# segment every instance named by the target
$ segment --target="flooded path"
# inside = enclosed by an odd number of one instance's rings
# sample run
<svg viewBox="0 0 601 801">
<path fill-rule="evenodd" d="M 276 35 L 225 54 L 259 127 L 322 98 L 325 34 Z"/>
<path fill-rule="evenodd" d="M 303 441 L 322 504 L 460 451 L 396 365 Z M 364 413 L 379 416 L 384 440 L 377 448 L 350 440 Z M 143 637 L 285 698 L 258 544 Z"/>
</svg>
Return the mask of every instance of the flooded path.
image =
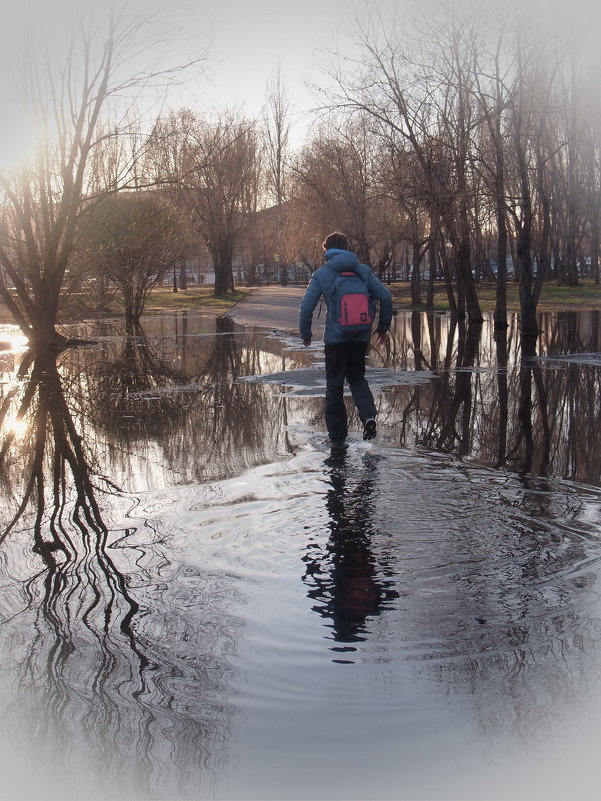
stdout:
<svg viewBox="0 0 601 801">
<path fill-rule="evenodd" d="M 287 462 L 258 469 L 219 487 L 221 497 L 198 506 L 184 502 L 190 511 L 177 522 L 184 532 L 198 526 L 214 543 L 200 550 L 196 564 L 227 578 L 229 596 L 237 598 L 243 626 L 233 659 L 232 696 L 237 714 L 233 747 L 238 762 L 218 794 L 225 798 L 550 798 L 581 797 L 591 777 L 589 762 L 598 730 L 600 604 L 598 584 L 600 493 L 546 482 L 526 482 L 477 468 L 462 468 L 453 460 L 392 449 L 382 453 L 358 443 L 339 461 L 306 451 Z"/>
<path fill-rule="evenodd" d="M 371 352 L 370 378 L 376 391 L 381 429 L 375 444 L 362 442 L 356 419 L 346 453 L 332 456 L 324 443 L 322 354 L 318 345 L 306 350 L 288 334 L 193 315 L 152 315 L 136 343 L 109 324 L 94 332 L 98 344 L 31 367 L 31 378 L 15 382 L 19 349 L 3 361 L 4 457 L 0 620 L 1 768 L 14 797 L 92 799 L 595 799 L 601 668 L 601 478 L 599 450 L 601 359 L 600 329 L 594 316 L 549 319 L 534 352 L 525 352 L 513 326 L 501 343 L 486 324 L 475 338 L 443 318 L 399 314 L 389 348 Z M 23 412 L 20 426 L 9 412 L 11 393 Z"/>
<path fill-rule="evenodd" d="M 293 286 L 289 287 L 272 286 L 257 288 L 225 316 L 244 326 L 253 326 L 297 333 L 298 323 L 298 310 L 305 288 Z M 317 321 L 317 311 L 315 316 Z"/>
</svg>

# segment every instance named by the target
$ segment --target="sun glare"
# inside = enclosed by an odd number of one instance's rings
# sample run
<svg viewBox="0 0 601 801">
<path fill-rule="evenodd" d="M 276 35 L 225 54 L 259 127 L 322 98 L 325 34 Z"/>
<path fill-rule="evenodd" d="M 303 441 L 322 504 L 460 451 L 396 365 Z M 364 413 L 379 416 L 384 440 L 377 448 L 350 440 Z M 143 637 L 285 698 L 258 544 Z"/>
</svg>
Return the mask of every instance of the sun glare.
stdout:
<svg viewBox="0 0 601 801">
<path fill-rule="evenodd" d="M 34 151 L 36 138 L 34 126 L 30 123 L 24 115 L 17 114 L 13 117 L 9 116 L 0 127 L 0 169 L 9 170 L 28 158 Z"/>
<path fill-rule="evenodd" d="M 24 420 L 15 420 L 12 424 L 10 428 L 11 433 L 18 439 L 22 439 L 27 432 L 28 428 L 28 423 Z"/>
<path fill-rule="evenodd" d="M 6 353 L 14 355 L 18 355 L 23 353 L 27 350 L 28 344 L 28 340 L 24 335 L 20 333 L 16 325 L 0 325 L 0 353 Z"/>
</svg>

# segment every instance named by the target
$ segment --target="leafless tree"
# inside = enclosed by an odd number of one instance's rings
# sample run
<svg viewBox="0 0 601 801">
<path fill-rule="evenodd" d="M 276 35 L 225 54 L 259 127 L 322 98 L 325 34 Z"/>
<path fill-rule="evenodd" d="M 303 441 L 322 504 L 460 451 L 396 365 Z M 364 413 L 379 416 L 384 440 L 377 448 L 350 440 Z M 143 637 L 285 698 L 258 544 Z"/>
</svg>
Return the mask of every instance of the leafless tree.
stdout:
<svg viewBox="0 0 601 801">
<path fill-rule="evenodd" d="M 109 186 L 98 186 L 93 174 L 95 150 L 105 138 L 127 135 L 127 110 L 123 110 L 124 98 L 134 96 L 161 74 L 163 79 L 170 71 L 160 73 L 155 69 L 139 72 L 128 66 L 149 42 L 146 38 L 152 11 L 131 15 L 127 4 L 114 1 L 108 7 L 100 6 L 89 12 L 77 3 L 72 3 L 72 16 L 65 21 L 67 46 L 57 55 L 44 31 L 31 33 L 18 84 L 22 101 L 39 133 L 39 139 L 33 156 L 11 169 L 0 172 L 0 197 L 2 221 L 0 228 L 0 295 L 34 348 L 62 348 L 66 341 L 56 328 L 65 279 L 74 249 L 78 223 L 84 199 L 92 192 L 111 192 L 132 179 L 131 172 L 117 176 Z M 101 129 L 100 124 L 112 101 L 116 123 Z"/>
<path fill-rule="evenodd" d="M 306 207 L 306 215 L 314 221 L 314 229 L 317 236 L 325 236 L 329 229 L 340 229 L 346 232 L 357 251 L 358 256 L 364 263 L 371 264 L 371 248 L 374 244 L 374 213 L 377 200 L 381 192 L 376 173 L 377 152 L 365 118 L 349 119 L 334 117 L 324 124 L 302 151 L 294 167 L 296 200 Z"/>
<path fill-rule="evenodd" d="M 457 312 L 473 321 L 481 321 L 481 315 L 471 271 L 468 219 L 469 190 L 467 173 L 471 106 L 465 81 L 467 76 L 459 21 L 454 20 L 444 37 L 442 27 L 435 29 L 429 26 L 431 42 L 426 49 L 424 42 L 410 50 L 416 43 L 401 40 L 382 26 L 378 31 L 368 25 L 358 29 L 365 55 L 363 74 L 339 72 L 336 76 L 340 95 L 333 101 L 335 105 L 370 116 L 378 125 L 382 135 L 402 152 L 409 149 L 414 153 L 417 176 L 430 209 L 430 217 L 445 228 L 447 237 L 453 245 L 454 267 L 458 293 Z M 433 51 L 437 61 L 432 61 Z"/>
<path fill-rule="evenodd" d="M 538 42 L 525 43 L 524 31 L 518 31 L 515 41 L 516 65 L 516 78 L 509 103 L 512 117 L 512 136 L 511 143 L 514 156 L 514 196 L 510 206 L 515 232 L 522 333 L 535 334 L 538 330 L 536 311 L 543 278 L 542 271 L 535 272 L 533 266 L 533 243 L 535 215 L 535 183 L 531 156 L 534 139 L 541 145 L 544 116 L 539 110 L 547 97 L 552 78 L 547 77 L 549 66 Z"/>
<path fill-rule="evenodd" d="M 221 296 L 234 290 L 234 282 L 232 264 L 236 246 L 250 214 L 256 211 L 260 189 L 260 170 L 259 139 L 256 122 L 245 120 L 232 111 L 223 111 L 217 119 L 202 118 L 191 111 L 185 109 L 158 120 L 152 137 L 159 179 L 172 187 L 174 201 L 184 205 L 189 212 L 194 225 L 212 258 L 215 272 L 215 296 Z"/>
<path fill-rule="evenodd" d="M 510 14 L 502 9 L 492 18 L 487 10 L 444 2 L 433 19 L 426 6 L 397 26 L 369 14 L 354 30 L 364 52 L 351 71 L 345 62 L 337 62 L 331 73 L 337 87 L 328 100 L 332 109 L 371 119 L 370 128 L 385 145 L 382 151 L 400 165 L 397 197 L 425 214 L 431 268 L 429 294 L 435 269 L 441 265 L 452 311 L 474 323 L 482 320 L 476 285 L 482 275 L 492 277 L 491 260 L 496 256 L 497 299 L 494 319 L 497 328 L 506 327 L 507 266 L 513 256 L 514 273 L 520 285 L 521 321 L 524 332 L 536 330 L 537 305 L 543 279 L 551 274 L 565 283 L 574 283 L 583 272 L 598 274 L 599 232 L 598 172 L 599 134 L 584 68 L 586 63 L 543 18 L 532 22 L 521 8 Z M 413 303 L 419 303 L 419 272 L 414 270 Z M 324 197 L 324 205 L 333 210 L 333 199 Z M 420 237 L 419 226 L 413 226 L 416 237 Z"/>
<path fill-rule="evenodd" d="M 266 140 L 266 175 L 267 185 L 275 200 L 277 211 L 276 251 L 276 263 L 279 268 L 281 285 L 287 285 L 287 278 L 286 267 L 283 261 L 283 212 L 286 190 L 287 165 L 289 144 L 289 124 L 288 117 L 289 105 L 286 90 L 280 69 L 278 68 L 275 78 L 268 88 L 267 111 L 267 121 L 265 130 Z"/>
<path fill-rule="evenodd" d="M 166 202 L 159 191 L 122 192 L 93 204 L 80 221 L 78 242 L 80 250 L 86 250 L 88 262 L 93 265 L 95 276 L 108 278 L 118 287 L 124 301 L 126 331 L 133 334 L 133 326 L 139 321 L 148 295 L 155 283 L 162 280 L 169 268 L 173 269 L 184 257 L 187 243 L 182 224 L 175 208 Z"/>
<path fill-rule="evenodd" d="M 431 209 L 420 178 L 421 172 L 412 149 L 404 146 L 393 135 L 380 150 L 380 182 L 384 193 L 388 200 L 385 211 L 390 221 L 396 221 L 392 236 L 393 243 L 405 242 L 410 254 L 411 271 L 410 273 L 412 306 L 419 306 L 422 301 L 421 286 L 422 261 L 427 247 L 432 243 L 437 244 L 436 233 L 437 223 L 432 224 Z"/>
<path fill-rule="evenodd" d="M 508 240 L 506 187 L 507 157 L 510 122 L 508 111 L 508 99 L 510 88 L 507 84 L 513 74 L 511 62 L 507 63 L 504 50 L 507 21 L 502 16 L 496 36 L 490 35 L 490 43 L 474 38 L 472 56 L 474 86 L 482 128 L 482 137 L 480 141 L 480 153 L 475 156 L 484 175 L 485 187 L 489 188 L 496 228 L 497 284 L 494 320 L 496 328 L 507 328 L 507 270 Z"/>
</svg>

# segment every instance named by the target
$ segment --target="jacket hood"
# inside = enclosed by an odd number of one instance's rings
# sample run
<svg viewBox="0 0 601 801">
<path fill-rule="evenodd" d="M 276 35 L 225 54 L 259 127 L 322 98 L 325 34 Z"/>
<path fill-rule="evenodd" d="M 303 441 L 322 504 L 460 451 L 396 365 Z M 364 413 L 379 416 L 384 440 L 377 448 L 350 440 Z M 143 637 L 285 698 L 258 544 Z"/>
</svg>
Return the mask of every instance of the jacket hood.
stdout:
<svg viewBox="0 0 601 801">
<path fill-rule="evenodd" d="M 328 249 L 325 253 L 325 260 L 327 265 L 338 272 L 346 270 L 350 270 L 357 271 L 360 263 L 356 254 L 348 250 L 334 249 Z"/>
</svg>

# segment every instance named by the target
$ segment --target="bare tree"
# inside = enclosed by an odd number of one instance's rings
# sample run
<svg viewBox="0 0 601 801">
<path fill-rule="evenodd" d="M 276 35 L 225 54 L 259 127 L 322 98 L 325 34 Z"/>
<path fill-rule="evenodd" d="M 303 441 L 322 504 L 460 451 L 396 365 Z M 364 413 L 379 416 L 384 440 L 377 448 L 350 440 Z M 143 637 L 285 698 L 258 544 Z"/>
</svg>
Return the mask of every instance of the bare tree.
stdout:
<svg viewBox="0 0 601 801">
<path fill-rule="evenodd" d="M 378 154 L 365 118 L 349 119 L 333 117 L 319 131 L 301 153 L 295 165 L 295 191 L 298 202 L 305 205 L 307 216 L 312 220 L 316 235 L 324 237 L 328 229 L 339 228 L 348 234 L 360 258 L 364 263 L 371 264 L 371 248 L 374 243 L 374 212 L 381 189 L 378 183 L 376 169 Z"/>
<path fill-rule="evenodd" d="M 246 121 L 231 111 L 225 111 L 215 120 L 201 118 L 189 110 L 182 110 L 156 122 L 153 138 L 159 179 L 172 187 L 174 200 L 185 205 L 190 214 L 196 229 L 212 258 L 215 274 L 215 296 L 221 296 L 234 290 L 234 282 L 232 264 L 236 246 L 252 212 L 256 211 L 260 185 L 259 140 L 256 123 Z"/>
<path fill-rule="evenodd" d="M 588 200 L 588 216 L 589 220 L 591 276 L 596 284 L 600 284 L 601 276 L 600 265 L 601 255 L 600 251 L 601 237 L 601 102 L 598 97 L 597 86 L 597 74 L 589 70 L 584 83 L 585 89 L 585 97 L 591 118 L 590 124 L 587 130 L 584 163 L 584 177 L 585 193 Z"/>
<path fill-rule="evenodd" d="M 457 18 L 445 19 L 446 30 L 441 23 L 435 30 L 428 22 L 429 43 L 401 39 L 382 25 L 379 30 L 369 26 L 359 27 L 357 33 L 364 48 L 363 71 L 349 74 L 341 72 L 335 73 L 340 95 L 333 99 L 333 104 L 371 117 L 385 139 L 393 142 L 401 152 L 410 148 L 415 156 L 416 182 L 420 182 L 436 228 L 444 226 L 447 238 L 453 245 L 453 268 L 456 280 L 458 315 L 478 323 L 482 318 L 471 269 L 469 219 L 470 190 L 468 174 L 471 119 L 472 112 L 461 22 Z"/>
<path fill-rule="evenodd" d="M 338 90 L 330 95 L 330 108 L 369 116 L 372 127 L 399 164 L 406 161 L 408 152 L 413 152 L 414 164 L 398 189 L 410 204 L 423 204 L 428 219 L 430 264 L 436 266 L 441 237 L 447 245 L 442 262 L 447 283 L 450 307 L 473 322 L 482 320 L 476 287 L 481 273 L 491 275 L 489 260 L 496 250 L 498 267 L 495 327 L 506 327 L 506 267 L 511 253 L 519 282 L 523 330 L 536 330 L 536 310 L 542 282 L 551 269 L 565 283 L 574 283 L 590 259 L 592 273 L 599 260 L 599 208 L 595 162 L 599 153 L 598 132 L 582 68 L 583 60 L 545 20 L 529 20 L 523 9 L 510 16 L 502 8 L 494 19 L 472 7 L 468 12 L 452 2 L 438 8 L 436 24 L 426 9 L 398 27 L 369 16 L 355 30 L 364 54 L 352 72 L 338 62 L 332 72 Z M 419 285 L 414 271 L 414 301 L 419 299 Z M 487 244 L 495 239 L 493 252 Z"/>
<path fill-rule="evenodd" d="M 507 158 L 507 146 L 511 121 L 508 112 L 508 103 L 509 91 L 507 84 L 512 65 L 504 63 L 504 47 L 506 28 L 506 21 L 502 18 L 498 35 L 492 43 L 492 48 L 482 53 L 479 41 L 473 40 L 473 55 L 474 83 L 481 119 L 486 131 L 484 138 L 489 147 L 482 154 L 479 162 L 485 177 L 485 184 L 490 187 L 496 225 L 497 243 L 497 286 L 494 318 L 495 328 L 507 328 L 507 270 L 508 240 L 506 186 Z M 482 63 L 485 56 L 487 64 Z"/>
<path fill-rule="evenodd" d="M 527 41 L 524 32 L 520 30 L 515 39 L 516 76 L 508 103 L 512 119 L 512 130 L 511 145 L 514 156 L 513 171 L 513 197 L 509 207 L 515 231 L 516 266 L 518 274 L 522 333 L 535 335 L 538 331 L 536 311 L 543 280 L 543 269 L 534 270 L 534 229 L 536 221 L 535 190 L 537 181 L 540 193 L 545 192 L 540 168 L 549 156 L 541 154 L 540 148 L 544 146 L 544 132 L 546 124 L 546 116 L 550 108 L 550 93 L 558 63 L 550 62 L 547 56 L 547 49 L 541 41 Z M 537 160 L 539 169 L 538 175 L 534 166 Z M 535 161 L 532 157 L 533 152 L 538 154 Z"/>
<path fill-rule="evenodd" d="M 438 120 L 438 127 L 443 137 L 443 150 L 449 162 L 447 177 L 447 202 L 443 220 L 448 238 L 453 246 L 458 302 L 457 307 L 460 319 L 466 316 L 470 322 L 481 322 L 482 318 L 473 275 L 473 261 L 470 222 L 470 212 L 474 206 L 474 186 L 471 172 L 472 132 L 474 125 L 473 80 L 470 68 L 471 63 L 470 40 L 474 23 L 471 17 L 457 14 L 453 8 L 434 34 L 434 52 L 423 77 L 426 88 L 432 99 L 428 102 Z"/>
<path fill-rule="evenodd" d="M 288 113 L 289 106 L 287 95 L 279 67 L 274 80 L 268 87 L 266 137 L 266 177 L 268 187 L 275 199 L 277 211 L 276 253 L 275 259 L 279 269 L 281 285 L 287 285 L 286 265 L 283 261 L 283 208 L 285 197 L 286 173 L 288 153 L 289 130 Z"/>
<path fill-rule="evenodd" d="M 68 30 L 67 47 L 57 57 L 43 31 L 37 38 L 32 35 L 21 75 L 20 89 L 22 100 L 41 135 L 34 156 L 11 171 L 0 172 L 2 226 L 0 230 L 0 295 L 34 348 L 62 348 L 67 340 L 56 329 L 63 286 L 73 251 L 82 204 L 94 184 L 91 173 L 94 151 L 104 137 L 125 135 L 123 119 L 101 131 L 99 125 L 110 101 L 141 90 L 159 73 L 153 70 L 124 77 L 128 63 L 144 44 L 150 12 L 131 16 L 126 5 L 112 2 L 107 9 L 103 6 L 89 13 L 74 3 L 71 18 L 64 23 Z M 95 191 L 115 191 L 115 184 L 108 187 L 94 187 Z M 129 174 L 119 178 L 121 185 L 132 178 Z"/>
<path fill-rule="evenodd" d="M 389 139 L 381 150 L 380 163 L 381 172 L 380 181 L 383 191 L 389 200 L 386 210 L 389 220 L 398 222 L 391 238 L 395 242 L 404 241 L 411 254 L 411 300 L 413 306 L 418 306 L 422 303 L 421 286 L 422 261 L 428 244 L 437 242 L 435 231 L 436 226 L 429 215 L 429 204 L 420 179 L 421 172 L 413 151 L 393 136 Z M 426 234 L 427 227 L 431 230 Z"/>
<path fill-rule="evenodd" d="M 139 322 L 148 295 L 155 283 L 163 279 L 169 268 L 173 269 L 183 258 L 186 246 L 186 240 L 180 220 L 174 207 L 167 204 L 157 191 L 121 192 L 93 204 L 80 221 L 79 247 L 87 252 L 97 276 L 104 275 L 118 287 L 124 301 L 126 332 L 133 333 L 134 324 Z"/>
</svg>

